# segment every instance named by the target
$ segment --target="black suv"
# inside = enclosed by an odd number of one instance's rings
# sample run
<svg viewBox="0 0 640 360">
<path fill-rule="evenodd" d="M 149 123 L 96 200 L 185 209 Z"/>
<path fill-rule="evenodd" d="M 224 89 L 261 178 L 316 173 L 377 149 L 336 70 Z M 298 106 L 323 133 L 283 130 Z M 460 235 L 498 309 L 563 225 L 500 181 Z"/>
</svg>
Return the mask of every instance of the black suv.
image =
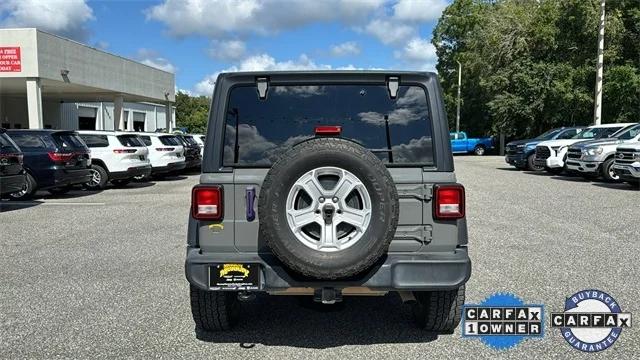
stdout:
<svg viewBox="0 0 640 360">
<path fill-rule="evenodd" d="M 26 183 L 26 176 L 23 167 L 23 154 L 19 148 L 6 133 L 6 129 L 0 128 L 0 196 L 2 196 L 21 191 Z"/>
<path fill-rule="evenodd" d="M 53 130 L 8 130 L 7 133 L 23 152 L 24 156 L 24 167 L 26 171 L 26 183 L 22 190 L 10 195 L 15 199 L 23 199 L 30 198 L 38 189 L 47 190 L 53 194 L 59 194 L 66 193 L 74 185 L 82 184 L 91 180 L 90 164 L 91 166 L 90 151 L 75 131 Z"/>
<path fill-rule="evenodd" d="M 428 72 L 273 72 L 221 74 L 217 80 L 212 102 L 200 183 L 193 188 L 187 236 L 186 275 L 191 287 L 191 308 L 196 327 L 204 331 L 227 330 L 238 320 L 240 301 L 249 300 L 253 291 L 277 295 L 306 296 L 324 304 L 339 302 L 343 296 L 374 296 L 396 291 L 404 301 L 413 304 L 416 324 L 430 332 L 452 333 L 458 325 L 471 263 L 468 254 L 464 188 L 456 181 L 448 126 L 437 76 Z"/>
<path fill-rule="evenodd" d="M 194 140 L 192 136 L 187 136 L 180 134 L 176 134 L 176 136 L 180 141 L 184 148 L 185 164 L 185 168 L 187 169 L 200 168 L 202 159 L 200 147 L 196 141 Z"/>
</svg>

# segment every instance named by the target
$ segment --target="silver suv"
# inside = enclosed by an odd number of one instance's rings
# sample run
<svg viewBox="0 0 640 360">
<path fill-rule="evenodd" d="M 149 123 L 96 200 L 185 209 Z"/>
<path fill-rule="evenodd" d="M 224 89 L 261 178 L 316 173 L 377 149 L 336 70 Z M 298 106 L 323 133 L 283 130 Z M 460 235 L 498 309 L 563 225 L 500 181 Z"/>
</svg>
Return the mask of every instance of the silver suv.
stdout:
<svg viewBox="0 0 640 360">
<path fill-rule="evenodd" d="M 464 187 L 456 182 L 448 128 L 436 74 L 411 72 L 260 72 L 221 74 L 217 79 L 208 126 L 200 184 L 193 188 L 187 240 L 186 276 L 190 284 L 191 307 L 196 328 L 203 331 L 229 330 L 239 318 L 240 302 L 252 299 L 254 292 L 282 295 L 308 296 L 321 303 L 332 304 L 349 295 L 379 295 L 396 290 L 404 301 L 413 303 L 415 319 L 420 326 L 431 332 L 452 333 L 458 324 L 471 264 L 468 254 Z"/>
</svg>

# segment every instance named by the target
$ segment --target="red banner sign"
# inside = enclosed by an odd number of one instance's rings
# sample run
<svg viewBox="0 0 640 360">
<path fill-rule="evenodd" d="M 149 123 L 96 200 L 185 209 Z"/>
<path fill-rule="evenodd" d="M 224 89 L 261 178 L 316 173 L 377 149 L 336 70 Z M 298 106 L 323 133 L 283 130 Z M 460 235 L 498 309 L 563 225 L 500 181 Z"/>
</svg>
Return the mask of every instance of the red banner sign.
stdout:
<svg viewBox="0 0 640 360">
<path fill-rule="evenodd" d="M 21 56 L 20 47 L 0 47 L 0 72 L 21 72 Z"/>
</svg>

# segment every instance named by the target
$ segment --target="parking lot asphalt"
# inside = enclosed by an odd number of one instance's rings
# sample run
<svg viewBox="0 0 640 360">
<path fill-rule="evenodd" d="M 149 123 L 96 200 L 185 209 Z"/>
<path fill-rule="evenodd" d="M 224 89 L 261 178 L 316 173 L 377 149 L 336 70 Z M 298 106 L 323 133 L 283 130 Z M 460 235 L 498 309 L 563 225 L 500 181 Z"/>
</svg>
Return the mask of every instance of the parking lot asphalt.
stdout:
<svg viewBox="0 0 640 360">
<path fill-rule="evenodd" d="M 231 333 L 196 336 L 189 308 L 188 285 L 184 277 L 185 236 L 191 188 L 198 180 L 198 175 L 191 175 L 95 193 L 74 191 L 65 196 L 40 198 L 28 203 L 0 203 L 0 358 L 198 358 L 231 359 L 250 358 L 369 359 L 577 358 L 585 355 L 571 348 L 555 329 L 547 328 L 544 339 L 525 341 L 514 349 L 500 352 L 487 348 L 477 340 L 461 338 L 460 333 L 439 337 L 419 331 L 410 321 L 410 310 L 395 294 L 377 298 L 348 298 L 338 306 L 319 308 L 305 306 L 293 297 L 258 297 L 255 301 L 243 304 L 243 322 Z M 458 180 L 466 186 L 470 252 L 474 270 L 467 287 L 467 303 L 477 303 L 494 292 L 513 292 L 527 303 L 545 304 L 547 323 L 550 311 L 562 311 L 565 297 L 584 289 L 601 289 L 615 297 L 624 311 L 639 313 L 640 192 L 628 186 L 598 183 L 575 178 L 516 171 L 498 157 L 461 156 L 455 158 Z M 625 330 L 613 347 L 592 357 L 630 359 L 640 354 L 640 332 L 635 328 Z"/>
</svg>

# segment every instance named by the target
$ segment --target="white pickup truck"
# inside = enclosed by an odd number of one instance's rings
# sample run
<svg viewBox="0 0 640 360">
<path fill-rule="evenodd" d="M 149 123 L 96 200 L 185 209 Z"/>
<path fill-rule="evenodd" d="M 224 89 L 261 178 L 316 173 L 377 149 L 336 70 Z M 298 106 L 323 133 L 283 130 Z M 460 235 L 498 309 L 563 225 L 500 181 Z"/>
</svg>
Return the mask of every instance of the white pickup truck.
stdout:
<svg viewBox="0 0 640 360">
<path fill-rule="evenodd" d="M 640 141 L 640 124 L 637 124 L 624 128 L 611 136 L 610 138 L 576 143 L 568 148 L 566 164 L 568 170 L 572 170 L 578 172 L 586 178 L 597 178 L 601 176 L 604 180 L 617 182 L 621 179 L 615 172 L 613 166 L 617 147 L 622 144 L 627 143 L 636 143 Z"/>
<path fill-rule="evenodd" d="M 613 168 L 616 174 L 622 180 L 630 184 L 640 186 L 640 141 L 633 143 L 627 143 L 617 147 Z"/>
<path fill-rule="evenodd" d="M 593 140 L 607 138 L 627 126 L 634 125 L 634 123 L 616 123 L 614 124 L 606 124 L 588 127 L 571 139 L 553 140 L 541 142 L 536 147 L 536 153 L 534 163 L 538 166 L 544 167 L 549 172 L 553 174 L 559 174 L 567 170 L 565 162 L 567 158 L 567 151 L 569 146 L 581 141 Z"/>
</svg>

